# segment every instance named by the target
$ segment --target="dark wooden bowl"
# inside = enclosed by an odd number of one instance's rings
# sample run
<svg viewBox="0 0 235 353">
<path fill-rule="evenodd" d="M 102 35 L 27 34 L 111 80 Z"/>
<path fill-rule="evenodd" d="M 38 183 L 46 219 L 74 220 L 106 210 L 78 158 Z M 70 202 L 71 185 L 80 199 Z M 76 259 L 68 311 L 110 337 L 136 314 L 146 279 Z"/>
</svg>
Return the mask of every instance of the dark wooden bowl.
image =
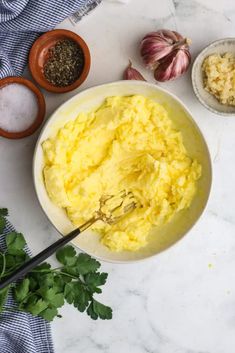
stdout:
<svg viewBox="0 0 235 353">
<path fill-rule="evenodd" d="M 39 85 L 48 91 L 56 93 L 63 93 L 71 91 L 75 89 L 81 85 L 84 81 L 89 73 L 91 62 L 90 52 L 88 47 L 84 40 L 80 36 L 75 33 L 68 30 L 59 29 L 57 30 L 53 30 L 46 33 L 41 36 L 36 40 L 31 49 L 29 56 L 29 68 L 34 79 Z M 43 71 L 44 63 L 48 60 L 49 54 L 49 49 L 55 45 L 58 41 L 68 39 L 72 40 L 78 44 L 82 50 L 84 55 L 84 65 L 83 70 L 81 74 L 75 82 L 70 85 L 63 87 L 58 87 L 51 84 L 47 80 L 44 75 Z"/>
<path fill-rule="evenodd" d="M 30 81 L 24 78 L 18 77 L 6 77 L 8 78 L 1 79 L 0 82 L 0 89 L 5 86 L 11 84 L 20 84 L 25 86 L 32 91 L 35 95 L 37 99 L 38 107 L 38 113 L 36 118 L 33 124 L 25 130 L 24 131 L 16 132 L 12 132 L 6 131 L 0 128 L 0 136 L 5 137 L 11 139 L 19 139 L 28 136 L 32 134 L 39 128 L 43 121 L 45 116 L 45 100 L 43 95 L 39 89 Z"/>
</svg>

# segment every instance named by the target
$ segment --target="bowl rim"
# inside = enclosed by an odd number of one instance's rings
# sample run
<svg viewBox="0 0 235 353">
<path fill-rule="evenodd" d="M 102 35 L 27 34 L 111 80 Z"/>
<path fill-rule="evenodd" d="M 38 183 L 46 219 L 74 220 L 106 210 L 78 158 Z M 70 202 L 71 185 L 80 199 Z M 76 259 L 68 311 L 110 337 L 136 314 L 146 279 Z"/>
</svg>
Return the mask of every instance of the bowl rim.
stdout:
<svg viewBox="0 0 235 353">
<path fill-rule="evenodd" d="M 198 54 L 194 60 L 191 71 L 191 79 L 194 93 L 200 103 L 206 108 L 217 115 L 229 117 L 234 117 L 235 115 L 235 111 L 234 113 L 228 112 L 221 112 L 213 108 L 209 105 L 205 101 L 200 94 L 195 82 L 196 69 L 196 65 L 201 56 L 207 52 L 207 50 L 217 44 L 222 44 L 222 43 L 231 41 L 234 42 L 234 46 L 235 44 L 235 37 L 227 37 L 225 38 L 219 39 L 212 42 L 203 48 Z"/>
<path fill-rule="evenodd" d="M 7 77 L 0 80 L 0 89 L 8 85 L 15 84 L 19 84 L 28 88 L 36 96 L 38 108 L 38 112 L 34 122 L 27 129 L 17 132 L 10 132 L 0 128 L 0 136 L 3 137 L 10 139 L 20 139 L 31 135 L 40 127 L 43 122 L 45 115 L 46 110 L 46 106 L 45 99 L 42 93 L 36 85 L 26 78 L 14 76 L 9 76 L 11 77 Z"/>
<path fill-rule="evenodd" d="M 57 93 L 64 93 L 69 92 L 79 87 L 86 79 L 89 73 L 91 65 L 91 57 L 89 48 L 87 44 L 83 38 L 76 33 L 72 31 L 63 29 L 56 29 L 45 33 L 40 36 L 33 44 L 30 50 L 28 64 L 29 62 L 29 69 L 33 78 L 41 87 L 50 92 Z M 52 39 L 57 36 L 66 37 L 72 40 L 77 43 L 83 51 L 84 57 L 84 66 L 80 75 L 73 83 L 67 86 L 60 87 L 50 84 L 47 80 L 42 78 L 38 74 L 35 68 L 35 62 L 37 62 L 38 54 L 38 47 L 41 46 L 40 53 L 43 49 L 45 44 L 44 41 L 49 38 Z"/>
<path fill-rule="evenodd" d="M 49 222 L 53 227 L 61 238 L 61 236 L 65 236 L 57 229 L 56 225 L 52 222 L 44 209 L 42 204 L 39 199 L 37 191 L 37 184 L 35 172 L 36 162 L 36 158 L 37 154 L 41 141 L 40 141 L 43 134 L 50 122 L 53 117 L 63 106 L 67 104 L 80 94 L 88 92 L 96 88 L 108 87 L 114 85 L 122 83 L 124 85 L 132 82 L 132 84 L 138 84 L 155 88 L 169 95 L 174 99 L 182 106 L 189 116 L 188 117 L 192 122 L 198 130 L 202 137 L 205 144 L 205 149 L 207 153 L 208 161 L 209 172 L 210 178 L 208 191 L 204 206 L 201 210 L 198 217 L 189 229 L 184 232 L 182 236 L 169 246 L 162 250 L 157 253 L 153 254 L 143 258 L 131 260 L 117 260 L 107 259 L 101 256 L 94 254 L 90 255 L 100 261 L 115 264 L 133 264 L 153 259 L 155 257 L 159 256 L 163 254 L 178 243 L 193 229 L 207 209 L 212 187 L 213 176 L 212 161 L 210 152 L 207 143 L 201 130 L 196 122 L 193 117 L 190 111 L 184 103 L 176 95 L 161 87 L 157 86 L 153 83 L 146 82 L 142 81 L 119 80 L 113 82 L 96 85 L 88 88 L 79 92 L 69 99 L 61 104 L 49 117 L 41 130 L 35 145 L 33 156 L 32 167 L 32 172 L 34 188 L 39 204 L 42 210 Z M 86 251 L 82 249 L 76 244 L 69 242 L 80 251 L 84 252 Z"/>
</svg>

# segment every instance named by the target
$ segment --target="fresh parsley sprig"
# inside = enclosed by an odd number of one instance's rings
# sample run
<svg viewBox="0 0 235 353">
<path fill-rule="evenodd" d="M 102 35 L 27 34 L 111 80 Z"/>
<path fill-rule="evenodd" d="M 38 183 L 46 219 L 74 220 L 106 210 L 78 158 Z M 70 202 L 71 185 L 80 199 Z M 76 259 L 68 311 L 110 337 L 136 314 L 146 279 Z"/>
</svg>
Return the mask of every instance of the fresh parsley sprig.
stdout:
<svg viewBox="0 0 235 353">
<path fill-rule="evenodd" d="M 112 318 L 112 309 L 100 303 L 94 298 L 94 294 L 98 294 L 102 292 L 101 288 L 106 282 L 108 274 L 97 271 L 100 267 L 100 263 L 88 255 L 83 253 L 77 254 L 75 250 L 72 246 L 67 246 L 57 251 L 56 256 L 60 266 L 54 269 L 52 269 L 50 264 L 45 262 L 34 269 L 21 281 L 16 284 L 11 285 L 0 291 L 0 313 L 8 309 L 5 307 L 9 291 L 12 290 L 14 298 L 16 302 L 18 310 L 30 313 L 35 316 L 39 316 L 48 321 L 52 321 L 56 316 L 61 317 L 58 310 L 66 302 L 73 305 L 81 312 L 86 311 L 89 316 L 95 320 L 99 318 L 104 320 Z M 0 251 L 0 280 L 8 276 L 26 261 L 29 257 L 25 251 L 26 242 L 24 237 L 21 233 L 11 232 L 5 236 L 6 248 L 4 252 Z M 7 209 L 0 209 L 0 233 L 2 233 L 6 224 Z"/>
</svg>

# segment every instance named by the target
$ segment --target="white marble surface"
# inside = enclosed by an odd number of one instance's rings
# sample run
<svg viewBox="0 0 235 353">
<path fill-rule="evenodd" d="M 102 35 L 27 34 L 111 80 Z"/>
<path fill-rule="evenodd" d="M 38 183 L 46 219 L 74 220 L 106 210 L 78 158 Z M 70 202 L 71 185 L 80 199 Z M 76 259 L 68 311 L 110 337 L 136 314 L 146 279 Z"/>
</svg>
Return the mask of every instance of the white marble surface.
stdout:
<svg viewBox="0 0 235 353">
<path fill-rule="evenodd" d="M 235 203 L 235 119 L 216 116 L 206 110 L 197 101 L 192 91 L 189 71 L 188 74 L 174 82 L 162 85 L 180 97 L 191 110 L 197 122 L 205 135 L 212 155 L 214 175 L 213 187 L 207 210 L 195 228 L 180 242 L 169 250 L 157 257 L 148 261 L 131 265 L 119 265 L 103 263 L 101 268 L 110 274 L 108 282 L 101 297 L 104 302 L 112 306 L 114 310 L 113 321 L 92 321 L 85 315 L 68 306 L 63 307 L 63 319 L 57 319 L 52 325 L 56 353 L 76 353 L 80 352 L 95 353 L 130 353 L 233 353 L 235 349 Z M 85 38 L 91 50 L 92 60 L 92 68 L 88 79 L 78 91 L 93 85 L 120 79 L 124 68 L 130 57 L 137 67 L 141 68 L 146 77 L 150 78 L 141 65 L 141 61 L 138 55 L 138 44 L 141 37 L 147 32 L 162 27 L 178 30 L 192 39 L 192 53 L 194 57 L 206 44 L 216 39 L 235 35 L 235 0 L 175 0 L 130 0 L 127 5 L 105 2 L 74 28 L 69 21 L 65 21 L 60 27 L 73 29 Z M 9 207 L 12 221 L 19 231 L 24 232 L 31 247 L 35 253 L 58 238 L 57 235 L 40 209 L 32 186 L 31 163 L 33 150 L 37 135 L 20 141 L 10 141 L 0 138 L 0 161 L 1 165 L 0 182 L 0 200 L 1 206 Z M 48 114 L 75 92 L 65 95 L 46 94 Z"/>
</svg>

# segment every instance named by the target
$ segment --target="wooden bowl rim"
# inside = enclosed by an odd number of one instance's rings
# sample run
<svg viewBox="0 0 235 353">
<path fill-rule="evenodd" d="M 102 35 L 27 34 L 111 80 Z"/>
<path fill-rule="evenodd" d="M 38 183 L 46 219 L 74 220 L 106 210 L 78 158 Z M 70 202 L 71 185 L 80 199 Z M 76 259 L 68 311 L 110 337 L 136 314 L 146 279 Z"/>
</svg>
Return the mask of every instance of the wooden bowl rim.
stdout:
<svg viewBox="0 0 235 353">
<path fill-rule="evenodd" d="M 23 85 L 32 91 L 35 95 L 37 99 L 38 107 L 38 113 L 35 120 L 31 126 L 30 126 L 25 130 L 17 132 L 10 132 L 0 128 L 0 136 L 5 137 L 11 139 L 18 139 L 26 137 L 31 135 L 39 128 L 43 121 L 45 116 L 46 106 L 44 97 L 42 93 L 32 82 L 25 78 L 12 76 L 13 77 L 8 77 L 0 80 L 0 89 L 7 85 L 12 84 L 19 84 Z"/>
<path fill-rule="evenodd" d="M 46 90 L 50 92 L 57 93 L 64 93 L 72 91 L 78 87 L 84 82 L 87 77 L 90 70 L 91 62 L 91 58 L 89 49 L 85 41 L 79 35 L 74 32 L 67 30 L 61 29 L 57 29 L 45 33 L 38 38 L 34 43 L 30 51 L 29 58 L 29 68 L 32 75 L 35 81 L 42 87 Z M 39 54 L 45 47 L 49 40 L 53 41 L 53 39 L 60 37 L 65 37 L 74 41 L 80 46 L 83 52 L 84 56 L 84 65 L 83 70 L 81 74 L 75 82 L 70 85 L 63 87 L 58 87 L 51 84 L 44 78 L 40 75 L 38 71 L 39 71 L 38 66 L 34 64 L 38 62 L 38 58 Z"/>
</svg>

